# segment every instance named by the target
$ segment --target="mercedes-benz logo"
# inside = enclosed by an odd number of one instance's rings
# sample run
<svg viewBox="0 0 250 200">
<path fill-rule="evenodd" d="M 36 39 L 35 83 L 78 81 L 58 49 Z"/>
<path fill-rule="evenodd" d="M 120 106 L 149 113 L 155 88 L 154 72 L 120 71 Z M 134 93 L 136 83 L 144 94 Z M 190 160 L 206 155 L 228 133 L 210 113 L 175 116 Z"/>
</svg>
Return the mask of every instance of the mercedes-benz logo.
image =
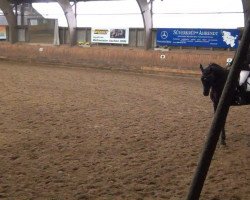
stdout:
<svg viewBox="0 0 250 200">
<path fill-rule="evenodd" d="M 161 37 L 162 39 L 166 39 L 168 36 L 168 35 L 167 31 L 162 31 L 161 33 Z"/>
</svg>

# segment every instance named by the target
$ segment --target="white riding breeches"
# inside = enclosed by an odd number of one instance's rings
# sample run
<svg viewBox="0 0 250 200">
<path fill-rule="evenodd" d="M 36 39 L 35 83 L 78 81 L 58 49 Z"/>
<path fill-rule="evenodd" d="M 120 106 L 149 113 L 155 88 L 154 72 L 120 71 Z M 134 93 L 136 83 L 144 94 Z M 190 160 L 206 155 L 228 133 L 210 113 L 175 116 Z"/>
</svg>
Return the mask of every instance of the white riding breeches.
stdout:
<svg viewBox="0 0 250 200">
<path fill-rule="evenodd" d="M 250 76 L 247 80 L 247 92 L 250 92 Z"/>
<path fill-rule="evenodd" d="M 246 81 L 249 76 L 250 72 L 250 71 L 242 70 L 240 73 L 239 82 L 239 86 L 243 85 Z"/>
</svg>

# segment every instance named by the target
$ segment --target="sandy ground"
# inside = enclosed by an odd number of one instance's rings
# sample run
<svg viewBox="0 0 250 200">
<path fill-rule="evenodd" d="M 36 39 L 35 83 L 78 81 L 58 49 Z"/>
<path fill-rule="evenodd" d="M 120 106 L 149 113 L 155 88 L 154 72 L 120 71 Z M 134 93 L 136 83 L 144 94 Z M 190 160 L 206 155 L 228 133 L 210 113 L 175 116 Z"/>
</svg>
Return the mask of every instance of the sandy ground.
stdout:
<svg viewBox="0 0 250 200">
<path fill-rule="evenodd" d="M 211 102 L 207 97 L 203 97 L 201 85 L 199 78 L 189 77 L 148 75 L 89 69 L 17 64 L 0 62 L 0 89 L 1 93 L 0 106 L 0 199 L 29 200 L 67 200 L 83 199 L 100 200 L 153 200 L 157 199 L 176 200 L 185 199 L 213 116 Z M 249 106 L 231 108 L 227 122 L 227 147 L 218 146 L 207 177 L 200 199 L 205 200 L 250 200 L 250 141 Z"/>
</svg>

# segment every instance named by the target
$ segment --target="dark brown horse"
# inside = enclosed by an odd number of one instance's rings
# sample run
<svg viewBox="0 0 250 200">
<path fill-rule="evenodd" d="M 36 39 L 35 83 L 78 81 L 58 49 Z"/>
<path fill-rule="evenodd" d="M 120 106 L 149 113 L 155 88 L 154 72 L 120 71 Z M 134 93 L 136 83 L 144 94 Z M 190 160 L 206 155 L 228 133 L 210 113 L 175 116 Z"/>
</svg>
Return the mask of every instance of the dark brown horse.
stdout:
<svg viewBox="0 0 250 200">
<path fill-rule="evenodd" d="M 201 64 L 200 67 L 202 74 L 201 79 L 203 86 L 203 95 L 207 97 L 210 93 L 210 97 L 213 103 L 214 111 L 215 112 L 217 108 L 219 101 L 220 98 L 229 72 L 229 70 L 222 67 L 217 64 L 213 63 L 211 63 L 206 67 L 204 68 Z M 236 87 L 234 96 L 231 105 L 246 105 L 250 104 L 250 92 L 243 91 L 241 88 L 237 88 Z M 222 128 L 221 139 L 221 144 L 226 145 L 225 141 L 226 137 L 225 132 L 225 127 Z M 242 100 L 244 96 L 244 103 Z"/>
</svg>

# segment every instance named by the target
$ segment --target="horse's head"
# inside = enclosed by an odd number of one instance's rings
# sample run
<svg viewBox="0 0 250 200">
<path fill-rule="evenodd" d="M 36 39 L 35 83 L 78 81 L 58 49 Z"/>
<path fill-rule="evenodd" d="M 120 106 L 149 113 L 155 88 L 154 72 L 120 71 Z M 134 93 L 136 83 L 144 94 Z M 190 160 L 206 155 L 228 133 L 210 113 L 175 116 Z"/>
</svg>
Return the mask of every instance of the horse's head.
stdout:
<svg viewBox="0 0 250 200">
<path fill-rule="evenodd" d="M 213 69 L 211 64 L 204 68 L 200 63 L 200 68 L 202 73 L 201 80 L 201 81 L 203 85 L 203 94 L 204 96 L 208 96 L 211 88 L 212 87 L 215 80 L 215 75 L 214 77 Z"/>
</svg>

